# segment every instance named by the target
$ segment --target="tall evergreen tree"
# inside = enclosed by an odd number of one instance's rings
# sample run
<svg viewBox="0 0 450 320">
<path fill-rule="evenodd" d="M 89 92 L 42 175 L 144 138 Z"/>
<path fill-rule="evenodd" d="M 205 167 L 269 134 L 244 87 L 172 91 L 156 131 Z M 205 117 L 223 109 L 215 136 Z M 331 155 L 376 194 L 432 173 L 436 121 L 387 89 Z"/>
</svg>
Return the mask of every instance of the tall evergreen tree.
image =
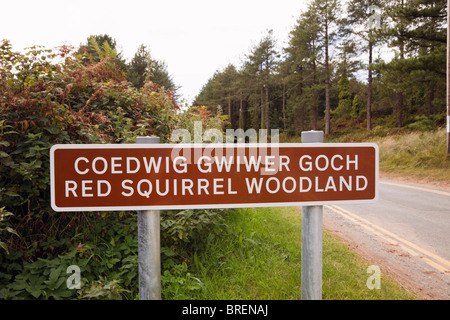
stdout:
<svg viewBox="0 0 450 320">
<path fill-rule="evenodd" d="M 331 47 L 336 39 L 339 30 L 340 24 L 339 18 L 341 14 L 341 6 L 339 0 L 313 0 L 310 4 L 309 9 L 315 18 L 320 31 L 319 30 L 320 37 L 319 39 L 324 52 L 323 57 L 323 62 L 325 74 L 325 135 L 329 135 L 331 131 L 330 124 L 331 111 L 330 90 L 331 68 L 332 70 L 330 51 Z"/>
<path fill-rule="evenodd" d="M 128 81 L 132 83 L 136 88 L 140 88 L 144 85 L 147 75 L 150 71 L 149 66 L 151 62 L 151 57 L 150 52 L 145 45 L 141 44 L 138 48 L 128 67 Z"/>
<path fill-rule="evenodd" d="M 381 28 L 382 20 L 381 11 L 383 7 L 382 0 L 372 0 L 369 2 L 366 0 L 350 0 L 348 4 L 348 22 L 352 30 L 352 40 L 356 43 L 359 50 L 368 53 L 368 59 L 367 70 L 368 74 L 367 81 L 367 106 L 366 110 L 367 120 L 367 129 L 371 131 L 372 125 L 372 113 L 373 91 L 373 55 L 374 49 L 379 40 L 379 35 L 376 31 Z"/>
<path fill-rule="evenodd" d="M 260 119 L 261 121 L 261 128 L 270 129 L 269 88 L 272 74 L 275 69 L 279 55 L 276 50 L 275 40 L 273 36 L 273 31 L 269 30 L 265 36 L 260 41 L 251 51 L 247 57 L 247 61 L 245 63 L 245 67 L 248 74 L 252 74 L 255 79 L 255 84 L 260 87 L 261 107 Z"/>
<path fill-rule="evenodd" d="M 405 91 L 416 96 L 419 94 L 418 101 L 413 102 L 408 98 L 408 102 L 416 105 L 410 105 L 408 109 L 421 108 L 426 115 L 445 108 L 444 98 L 445 90 L 441 84 L 445 82 L 446 68 L 446 12 L 447 8 L 445 0 L 400 0 L 389 3 L 388 12 L 391 22 L 390 26 L 382 31 L 386 40 L 396 51 L 396 56 L 391 62 L 380 65 L 386 78 L 385 84 L 395 92 L 397 102 L 394 106 L 393 110 L 398 128 L 403 125 L 406 106 Z M 436 100 L 438 105 L 434 106 Z"/>
<path fill-rule="evenodd" d="M 126 65 L 125 61 L 122 56 L 122 53 L 117 51 L 117 44 L 116 40 L 107 34 L 101 35 L 92 35 L 87 38 L 87 43 L 80 45 L 79 52 L 84 54 L 89 63 L 95 63 L 100 61 L 103 59 L 108 58 L 112 60 L 124 71 L 126 71 Z"/>
<path fill-rule="evenodd" d="M 146 81 L 151 81 L 168 90 L 172 90 L 176 92 L 180 88 L 175 83 L 172 76 L 169 73 L 167 64 L 161 60 L 150 59 L 148 67 L 148 71 L 146 74 Z"/>
<path fill-rule="evenodd" d="M 285 63 L 289 64 L 290 74 L 288 78 L 292 86 L 297 87 L 297 90 L 292 91 L 288 104 L 295 104 L 294 110 L 297 117 L 296 121 L 300 127 L 299 131 L 303 131 L 306 127 L 307 112 L 310 116 L 310 126 L 313 130 L 317 130 L 317 125 L 319 109 L 319 96 L 323 86 L 321 83 L 322 74 L 320 71 L 320 61 L 322 57 L 320 38 L 320 29 L 314 11 L 309 10 L 301 15 L 290 34 L 289 46 L 285 48 L 286 56 Z"/>
<path fill-rule="evenodd" d="M 150 50 L 145 45 L 141 44 L 138 48 L 134 56 L 128 65 L 128 81 L 132 83 L 137 88 L 141 88 L 146 82 L 151 81 L 168 90 L 172 90 L 176 91 L 178 89 L 168 71 L 166 62 L 153 59 L 152 60 Z"/>
</svg>

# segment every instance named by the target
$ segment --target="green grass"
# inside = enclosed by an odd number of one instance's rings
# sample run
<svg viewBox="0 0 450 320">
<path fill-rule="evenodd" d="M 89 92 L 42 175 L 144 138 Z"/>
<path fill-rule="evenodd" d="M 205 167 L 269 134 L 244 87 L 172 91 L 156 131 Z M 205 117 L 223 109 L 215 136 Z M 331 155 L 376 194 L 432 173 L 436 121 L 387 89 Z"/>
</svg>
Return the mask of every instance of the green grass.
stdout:
<svg viewBox="0 0 450 320">
<path fill-rule="evenodd" d="M 185 297 L 193 299 L 253 299 L 283 299 L 288 300 L 301 298 L 301 215 L 296 208 L 255 208 L 249 209 L 230 210 L 226 218 L 227 232 L 207 244 L 206 248 L 196 252 L 191 260 L 189 271 L 202 284 L 189 292 L 184 293 Z M 446 133 L 444 128 L 431 131 L 416 131 L 388 128 L 377 126 L 371 131 L 355 129 L 326 138 L 324 142 L 376 142 L 380 150 L 380 171 L 398 174 L 415 178 L 425 178 L 436 181 L 450 181 L 450 160 L 446 153 Z M 369 276 L 367 269 L 370 263 L 364 260 L 340 241 L 325 232 L 323 240 L 323 299 L 336 300 L 350 299 L 355 300 L 395 300 L 416 299 L 417 297 L 405 290 L 381 271 L 381 290 L 369 290 L 366 284 Z M 284 137 L 281 142 L 301 142 L 300 137 Z"/>
<path fill-rule="evenodd" d="M 227 217 L 228 233 L 210 243 L 204 250 L 196 252 L 191 263 L 192 273 L 202 281 L 202 290 L 192 291 L 191 299 L 211 299 L 215 300 L 228 299 L 256 300 L 260 299 L 289 300 L 301 298 L 301 213 L 295 208 L 261 208 L 259 209 L 247 209 L 231 210 Z M 323 299 L 414 299 L 414 297 L 388 278 L 381 275 L 381 290 L 369 290 L 365 284 L 369 276 L 366 271 L 369 264 L 337 240 L 325 233 L 323 243 Z"/>
</svg>

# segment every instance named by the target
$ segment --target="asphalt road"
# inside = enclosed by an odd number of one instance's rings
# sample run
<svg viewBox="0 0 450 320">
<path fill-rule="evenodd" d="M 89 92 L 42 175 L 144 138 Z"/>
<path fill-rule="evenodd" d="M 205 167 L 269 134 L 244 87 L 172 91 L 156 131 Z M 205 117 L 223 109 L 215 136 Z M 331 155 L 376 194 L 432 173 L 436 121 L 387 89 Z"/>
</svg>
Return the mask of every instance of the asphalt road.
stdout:
<svg viewBox="0 0 450 320">
<path fill-rule="evenodd" d="M 374 204 L 326 206 L 324 212 L 324 227 L 340 236 L 370 259 L 386 266 L 394 275 L 400 273 L 400 277 L 409 282 L 407 287 L 420 286 L 419 291 L 428 292 L 425 297 L 450 299 L 450 192 L 431 188 L 427 186 L 408 184 L 385 180 L 380 180 L 379 189 L 379 200 Z"/>
</svg>

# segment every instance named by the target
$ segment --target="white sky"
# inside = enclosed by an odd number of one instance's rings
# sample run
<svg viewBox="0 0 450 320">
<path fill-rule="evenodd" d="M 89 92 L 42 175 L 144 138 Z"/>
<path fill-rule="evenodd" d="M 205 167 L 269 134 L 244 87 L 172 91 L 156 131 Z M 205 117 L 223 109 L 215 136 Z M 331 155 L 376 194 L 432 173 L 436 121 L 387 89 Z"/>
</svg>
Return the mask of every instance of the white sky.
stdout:
<svg viewBox="0 0 450 320">
<path fill-rule="evenodd" d="M 278 46 L 284 46 L 290 32 L 300 14 L 307 6 L 307 0 L 228 0 L 224 1 L 206 0 L 152 0 L 148 1 L 128 0 L 119 1 L 115 0 L 74 0 L 70 1 L 44 0 L 37 1 L 3 0 L 0 6 L 0 39 L 9 39 L 15 51 L 34 45 L 42 45 L 50 49 L 67 43 L 76 47 L 85 42 L 89 35 L 107 34 L 114 38 L 127 61 L 131 59 L 140 44 L 145 44 L 150 50 L 153 58 L 163 60 L 167 63 L 169 72 L 177 85 L 181 86 L 179 93 L 187 102 L 191 102 L 214 72 L 230 63 L 238 64 L 250 50 L 262 37 L 267 29 L 273 29 Z"/>
</svg>

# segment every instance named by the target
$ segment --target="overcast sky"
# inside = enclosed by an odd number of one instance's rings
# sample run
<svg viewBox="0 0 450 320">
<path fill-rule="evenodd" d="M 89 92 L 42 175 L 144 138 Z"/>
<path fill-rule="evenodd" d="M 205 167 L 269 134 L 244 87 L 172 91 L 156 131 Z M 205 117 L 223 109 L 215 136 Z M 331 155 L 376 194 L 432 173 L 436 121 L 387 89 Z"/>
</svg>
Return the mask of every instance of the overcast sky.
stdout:
<svg viewBox="0 0 450 320">
<path fill-rule="evenodd" d="M 25 47 L 40 45 L 51 48 L 65 44 L 76 46 L 85 42 L 89 35 L 108 34 L 116 39 L 119 48 L 127 62 L 131 59 L 140 44 L 145 44 L 150 50 L 153 58 L 165 61 L 175 83 L 181 87 L 178 93 L 190 103 L 199 92 L 201 88 L 216 70 L 224 68 L 229 63 L 238 63 L 262 37 L 267 29 L 272 29 L 278 45 L 283 46 L 287 40 L 289 32 L 294 25 L 302 10 L 306 9 L 307 0 L 281 0 L 277 1 L 261 0 L 157 0 L 142 1 L 134 0 L 91 0 L 61 1 L 53 0 L 27 1 L 16 0 L 1 2 L 0 39 L 10 39 L 14 50 L 19 51 Z"/>
</svg>

